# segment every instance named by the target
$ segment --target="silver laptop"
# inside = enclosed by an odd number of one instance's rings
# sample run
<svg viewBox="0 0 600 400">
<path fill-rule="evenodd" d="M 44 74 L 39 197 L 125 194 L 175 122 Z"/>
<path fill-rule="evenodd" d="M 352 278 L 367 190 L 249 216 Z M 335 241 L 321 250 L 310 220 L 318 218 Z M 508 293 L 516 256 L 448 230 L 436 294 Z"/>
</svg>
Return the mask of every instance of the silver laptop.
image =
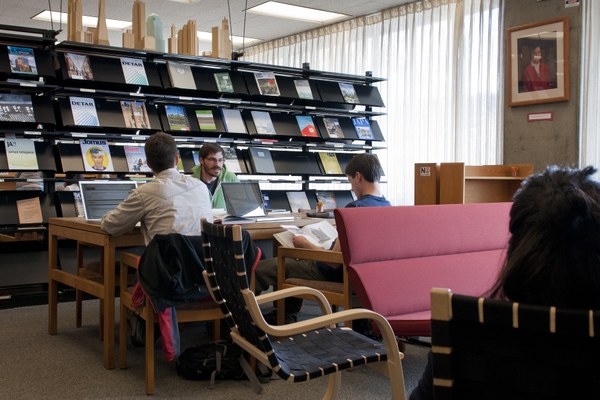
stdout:
<svg viewBox="0 0 600 400">
<path fill-rule="evenodd" d="M 105 214 L 115 208 L 122 201 L 127 198 L 130 192 L 137 187 L 136 181 L 80 181 L 79 183 L 84 212 L 85 220 L 91 222 L 99 222 Z"/>
<path fill-rule="evenodd" d="M 237 219 L 246 219 L 255 222 L 265 222 L 288 221 L 295 219 L 291 214 L 285 215 L 280 214 L 272 215 L 267 215 L 263 206 L 261 190 L 258 182 L 223 182 L 221 184 L 224 196 L 227 212 L 230 216 L 223 220 L 235 221 Z"/>
</svg>

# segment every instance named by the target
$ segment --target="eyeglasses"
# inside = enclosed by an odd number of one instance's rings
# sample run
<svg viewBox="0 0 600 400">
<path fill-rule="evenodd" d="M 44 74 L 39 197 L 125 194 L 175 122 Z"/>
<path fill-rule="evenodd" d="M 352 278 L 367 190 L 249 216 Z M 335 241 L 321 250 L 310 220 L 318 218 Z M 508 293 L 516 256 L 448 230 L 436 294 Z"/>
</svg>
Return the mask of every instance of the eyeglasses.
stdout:
<svg viewBox="0 0 600 400">
<path fill-rule="evenodd" d="M 224 158 L 220 158 L 218 159 L 214 157 L 209 157 L 204 160 L 210 161 L 208 162 L 213 163 L 218 163 L 220 164 L 225 162 Z"/>
</svg>

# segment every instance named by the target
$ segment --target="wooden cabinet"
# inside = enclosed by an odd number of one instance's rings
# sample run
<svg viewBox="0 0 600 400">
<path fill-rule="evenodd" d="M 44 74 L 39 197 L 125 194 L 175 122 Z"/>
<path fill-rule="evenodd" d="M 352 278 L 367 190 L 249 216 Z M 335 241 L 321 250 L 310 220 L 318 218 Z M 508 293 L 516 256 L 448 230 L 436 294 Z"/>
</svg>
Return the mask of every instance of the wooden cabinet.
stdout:
<svg viewBox="0 0 600 400">
<path fill-rule="evenodd" d="M 454 163 L 415 163 L 415 205 L 430 204 L 450 204 L 496 202 L 511 201 L 514 194 L 525 178 L 533 173 L 533 164 L 494 165 L 470 166 L 460 162 Z"/>
</svg>

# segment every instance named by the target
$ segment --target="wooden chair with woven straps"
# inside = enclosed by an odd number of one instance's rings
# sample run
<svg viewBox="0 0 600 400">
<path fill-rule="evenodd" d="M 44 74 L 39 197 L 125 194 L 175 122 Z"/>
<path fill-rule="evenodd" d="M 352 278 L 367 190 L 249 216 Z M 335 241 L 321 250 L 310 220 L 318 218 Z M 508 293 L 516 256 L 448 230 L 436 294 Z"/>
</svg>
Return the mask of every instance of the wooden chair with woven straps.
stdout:
<svg viewBox="0 0 600 400">
<path fill-rule="evenodd" d="M 388 322 L 380 315 L 369 310 L 355 309 L 332 313 L 330 304 L 321 292 L 307 287 L 296 287 L 257 296 L 250 290 L 242 249 L 242 234 L 240 225 L 216 225 L 203 220 L 204 261 L 205 267 L 204 275 L 211 293 L 220 305 L 229 326 L 231 339 L 262 364 L 288 382 L 302 382 L 319 377 L 328 376 L 329 380 L 324 399 L 336 399 L 341 383 L 341 371 L 367 364 L 388 376 L 391 388 L 391 399 L 405 399 L 403 371 L 401 361 L 404 355 L 399 352 L 393 332 Z M 260 305 L 290 296 L 310 296 L 319 302 L 323 315 L 315 318 L 282 326 L 268 325 L 261 314 Z M 382 342 L 370 339 L 346 327 L 336 327 L 339 322 L 369 317 L 377 324 L 382 333 Z"/>
</svg>

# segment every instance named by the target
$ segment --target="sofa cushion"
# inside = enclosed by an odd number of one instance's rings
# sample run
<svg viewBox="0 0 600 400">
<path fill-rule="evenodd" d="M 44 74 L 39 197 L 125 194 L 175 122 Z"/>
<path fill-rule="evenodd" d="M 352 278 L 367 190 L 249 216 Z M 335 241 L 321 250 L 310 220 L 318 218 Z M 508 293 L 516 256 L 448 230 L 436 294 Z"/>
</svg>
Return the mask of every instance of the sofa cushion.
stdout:
<svg viewBox="0 0 600 400">
<path fill-rule="evenodd" d="M 396 315 L 408 314 L 430 310 L 430 290 L 434 287 L 450 288 L 456 292 L 479 296 L 485 293 L 494 284 L 503 261 L 505 249 L 428 257 L 381 261 L 348 266 L 348 275 L 362 306 L 374 310 L 387 318 Z"/>
<path fill-rule="evenodd" d="M 477 204 L 377 207 L 335 209 L 335 216 L 345 265 L 351 265 L 370 262 L 482 251 L 505 248 L 509 235 L 508 229 L 509 211 L 512 203 L 483 203 Z"/>
</svg>

